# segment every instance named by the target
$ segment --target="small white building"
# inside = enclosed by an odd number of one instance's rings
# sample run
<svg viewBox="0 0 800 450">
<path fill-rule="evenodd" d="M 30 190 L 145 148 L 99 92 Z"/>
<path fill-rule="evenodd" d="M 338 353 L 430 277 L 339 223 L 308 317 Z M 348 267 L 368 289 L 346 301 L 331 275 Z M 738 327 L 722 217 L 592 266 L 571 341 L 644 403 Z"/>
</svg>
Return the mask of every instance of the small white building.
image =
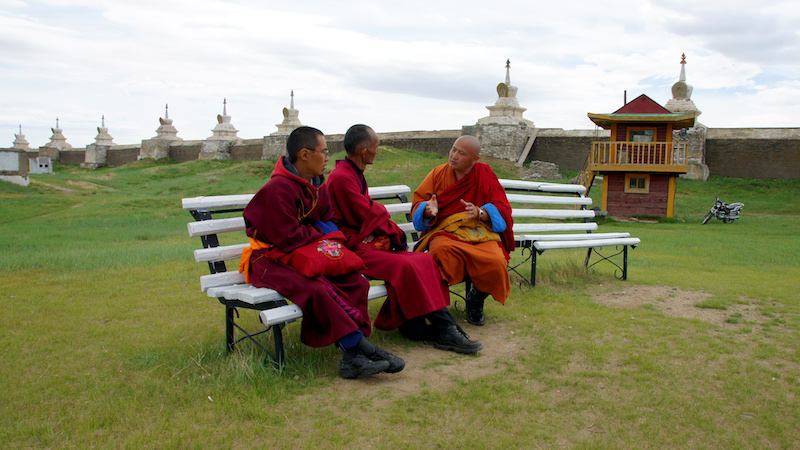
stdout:
<svg viewBox="0 0 800 450">
<path fill-rule="evenodd" d="M 27 187 L 30 183 L 28 176 L 28 168 L 27 153 L 23 150 L 11 148 L 0 149 L 0 180 Z"/>
</svg>

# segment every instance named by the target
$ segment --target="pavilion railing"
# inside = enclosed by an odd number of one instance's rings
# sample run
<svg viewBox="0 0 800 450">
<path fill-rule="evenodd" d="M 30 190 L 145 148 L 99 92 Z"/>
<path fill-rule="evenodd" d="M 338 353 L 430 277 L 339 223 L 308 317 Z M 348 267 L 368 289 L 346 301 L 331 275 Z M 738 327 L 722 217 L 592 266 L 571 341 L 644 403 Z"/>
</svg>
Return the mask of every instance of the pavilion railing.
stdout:
<svg viewBox="0 0 800 450">
<path fill-rule="evenodd" d="M 687 143 L 679 142 L 662 142 L 607 141 L 603 142 L 592 142 L 592 148 L 589 163 L 590 167 L 607 165 L 626 166 L 685 166 L 689 163 L 687 153 L 688 147 Z"/>
</svg>

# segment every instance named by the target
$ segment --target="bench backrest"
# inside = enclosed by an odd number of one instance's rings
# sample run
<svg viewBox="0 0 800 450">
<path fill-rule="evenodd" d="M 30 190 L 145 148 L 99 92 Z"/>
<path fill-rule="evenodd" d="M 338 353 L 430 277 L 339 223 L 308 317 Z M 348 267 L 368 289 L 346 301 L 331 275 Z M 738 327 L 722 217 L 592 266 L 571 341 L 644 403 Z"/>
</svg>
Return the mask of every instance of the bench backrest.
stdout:
<svg viewBox="0 0 800 450">
<path fill-rule="evenodd" d="M 189 236 L 201 238 L 203 248 L 194 251 L 195 261 L 208 263 L 211 274 L 201 277 L 201 291 L 218 286 L 243 283 L 243 275 L 238 273 L 238 268 L 228 271 L 224 261 L 234 261 L 237 265 L 243 250 L 249 243 L 244 233 L 245 225 L 241 213 L 254 194 L 186 198 L 182 200 L 182 207 L 190 212 L 196 221 L 187 224 Z M 585 186 L 579 185 L 500 179 L 512 207 L 515 234 L 532 233 L 590 232 L 597 229 L 597 224 L 588 220 L 595 217 L 595 211 L 587 208 L 592 204 L 592 200 L 584 195 Z M 386 207 L 402 230 L 410 235 L 409 243 L 416 239 L 416 233 L 410 219 L 411 205 L 407 196 L 412 191 L 407 185 L 373 187 L 369 189 L 370 196 L 375 200 L 396 199 L 399 203 L 387 203 Z M 563 223 L 571 218 L 579 222 Z M 518 235 L 518 240 L 527 239 Z"/>
</svg>

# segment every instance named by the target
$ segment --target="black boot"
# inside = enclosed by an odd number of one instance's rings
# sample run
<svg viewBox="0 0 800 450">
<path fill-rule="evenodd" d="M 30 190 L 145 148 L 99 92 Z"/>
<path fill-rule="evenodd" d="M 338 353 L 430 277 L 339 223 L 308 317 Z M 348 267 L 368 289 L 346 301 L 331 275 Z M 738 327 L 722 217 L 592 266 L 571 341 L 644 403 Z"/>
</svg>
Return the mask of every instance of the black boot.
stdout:
<svg viewBox="0 0 800 450">
<path fill-rule="evenodd" d="M 428 317 L 436 328 L 436 336 L 434 340 L 434 347 L 441 350 L 452 351 L 459 353 L 472 354 L 476 353 L 483 348 L 481 342 L 469 340 L 468 336 L 457 324 L 456 320 L 447 308 L 442 309 L 431 313 L 425 316 Z"/>
<path fill-rule="evenodd" d="M 384 371 L 388 373 L 396 373 L 402 371 L 405 366 L 404 360 L 394 355 L 371 343 L 365 339 L 362 339 L 356 346 L 361 354 L 365 356 L 369 359 L 375 362 L 388 362 L 389 366 Z"/>
<path fill-rule="evenodd" d="M 360 375 L 370 375 L 387 371 L 390 366 L 389 361 L 374 361 L 361 353 L 356 346 L 352 348 L 345 350 L 344 355 L 340 363 L 340 376 L 346 379 L 356 378 Z"/>
<path fill-rule="evenodd" d="M 466 354 L 473 354 L 483 349 L 481 342 L 469 340 L 469 336 L 457 325 L 452 325 L 451 327 L 439 334 L 439 336 L 434 344 L 435 348 L 443 350 Z"/>
<path fill-rule="evenodd" d="M 471 324 L 481 326 L 485 324 L 485 318 L 483 313 L 484 301 L 489 294 L 484 292 L 478 291 L 473 283 L 465 298 L 466 312 L 466 320 Z"/>
</svg>

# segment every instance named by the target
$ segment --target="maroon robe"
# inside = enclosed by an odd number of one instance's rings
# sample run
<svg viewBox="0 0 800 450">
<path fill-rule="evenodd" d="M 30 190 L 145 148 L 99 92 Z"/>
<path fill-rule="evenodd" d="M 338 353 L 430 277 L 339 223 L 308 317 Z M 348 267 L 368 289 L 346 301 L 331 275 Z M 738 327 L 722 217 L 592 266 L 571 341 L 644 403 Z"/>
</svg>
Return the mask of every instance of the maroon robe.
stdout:
<svg viewBox="0 0 800 450">
<path fill-rule="evenodd" d="M 448 286 L 441 278 L 435 261 L 427 253 L 406 252 L 406 234 L 392 221 L 385 207 L 369 197 L 367 183 L 362 171 L 349 160 L 339 160 L 330 175 L 327 183 L 332 205 L 339 227 L 347 238 L 346 245 L 361 257 L 367 268 L 361 272 L 371 278 L 385 280 L 388 296 L 375 320 L 376 329 L 394 330 L 406 321 L 447 307 L 450 303 Z M 370 243 L 361 242 L 370 234 L 376 238 Z"/>
<path fill-rule="evenodd" d="M 251 257 L 251 282 L 254 286 L 274 289 L 300 307 L 304 314 L 301 331 L 301 342 L 314 348 L 330 345 L 344 336 L 360 329 L 366 337 L 370 335 L 371 327 L 367 306 L 369 283 L 357 272 L 337 277 L 320 276 L 307 278 L 291 267 L 266 257 L 266 250 L 253 250 Z M 315 179 L 313 184 L 287 169 L 290 164 L 287 157 L 283 155 L 279 160 L 269 180 L 255 195 L 243 211 L 247 235 L 260 241 L 274 245 L 281 251 L 288 252 L 318 239 L 325 234 L 319 227 L 314 225 L 318 221 L 329 221 L 333 219 L 333 213 L 322 175 Z"/>
</svg>

